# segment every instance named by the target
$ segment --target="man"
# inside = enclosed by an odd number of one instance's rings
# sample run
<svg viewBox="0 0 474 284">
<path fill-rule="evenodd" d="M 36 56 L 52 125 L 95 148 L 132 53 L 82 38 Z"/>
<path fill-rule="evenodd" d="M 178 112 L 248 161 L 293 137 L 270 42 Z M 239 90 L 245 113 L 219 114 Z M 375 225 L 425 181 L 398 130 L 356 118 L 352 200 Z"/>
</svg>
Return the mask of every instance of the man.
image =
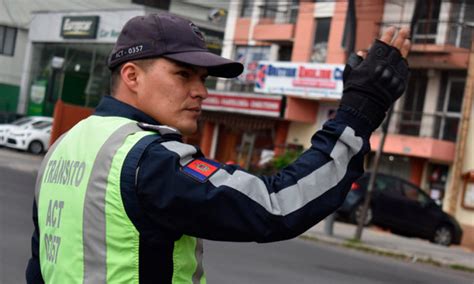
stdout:
<svg viewBox="0 0 474 284">
<path fill-rule="evenodd" d="M 343 201 L 353 181 L 363 173 L 363 157 L 369 150 L 369 137 L 382 121 L 387 110 L 405 89 L 408 69 L 404 59 L 409 49 L 408 31 L 391 29 L 385 32 L 380 41 L 376 41 L 365 59 L 360 56 L 352 57 L 344 72 L 345 85 L 343 98 L 334 119 L 329 120 L 312 138 L 312 145 L 298 160 L 275 176 L 257 177 L 234 165 L 225 165 L 206 159 L 198 148 L 181 142 L 181 134 L 195 133 L 203 99 L 208 95 L 204 83 L 208 75 L 230 78 L 242 73 L 243 65 L 208 53 L 200 30 L 189 21 L 164 13 L 133 18 L 124 27 L 107 62 L 112 72 L 111 96 L 103 98 L 94 115 L 82 121 L 56 142 L 46 156 L 38 175 L 33 215 L 35 230 L 32 239 L 32 255 L 27 268 L 28 283 L 205 283 L 202 261 L 202 238 L 214 240 L 270 242 L 292 238 L 299 235 L 337 209 Z"/>
</svg>

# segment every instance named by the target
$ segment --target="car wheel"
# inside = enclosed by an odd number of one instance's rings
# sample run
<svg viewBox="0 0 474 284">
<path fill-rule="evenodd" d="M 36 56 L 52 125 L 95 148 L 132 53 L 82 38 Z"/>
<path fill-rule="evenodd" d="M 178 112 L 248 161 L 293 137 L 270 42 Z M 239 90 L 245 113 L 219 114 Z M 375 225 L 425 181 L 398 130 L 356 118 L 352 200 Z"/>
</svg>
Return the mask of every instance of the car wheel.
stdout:
<svg viewBox="0 0 474 284">
<path fill-rule="evenodd" d="M 358 224 L 362 214 L 363 210 L 364 203 L 362 202 L 361 202 L 355 206 L 351 213 L 351 218 L 350 218 L 352 223 Z M 368 226 L 372 221 L 373 215 L 371 207 L 369 206 L 366 213 L 364 224 L 364 226 Z"/>
<path fill-rule="evenodd" d="M 450 226 L 446 225 L 440 225 L 435 231 L 433 237 L 431 241 L 436 244 L 447 246 L 451 245 L 453 238 L 453 232 Z"/>
<path fill-rule="evenodd" d="M 44 149 L 43 144 L 39 141 L 33 141 L 29 144 L 28 151 L 34 154 L 40 154 L 42 153 Z"/>
</svg>

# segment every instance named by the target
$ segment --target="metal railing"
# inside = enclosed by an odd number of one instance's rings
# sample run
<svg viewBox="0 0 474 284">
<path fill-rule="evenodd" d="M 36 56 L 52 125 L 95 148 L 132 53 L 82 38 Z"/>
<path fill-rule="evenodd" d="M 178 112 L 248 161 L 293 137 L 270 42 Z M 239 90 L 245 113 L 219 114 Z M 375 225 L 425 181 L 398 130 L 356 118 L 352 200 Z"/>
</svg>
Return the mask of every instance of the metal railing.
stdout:
<svg viewBox="0 0 474 284">
<path fill-rule="evenodd" d="M 448 45 L 464 48 L 470 48 L 471 41 L 474 28 L 474 22 L 447 21 L 431 20 L 418 20 L 413 26 L 408 22 L 385 22 L 380 25 L 384 28 L 391 26 L 412 26 L 412 41 L 415 44 L 425 44 Z"/>
<path fill-rule="evenodd" d="M 259 19 L 272 19 L 274 24 L 296 23 L 298 12 L 298 5 L 293 4 L 289 3 L 285 4 L 281 3 L 270 3 L 272 4 L 260 5 L 259 8 Z"/>
<path fill-rule="evenodd" d="M 408 111 L 395 111 L 392 116 L 389 128 L 389 133 L 394 134 L 398 134 L 421 137 L 428 137 L 436 139 L 455 142 L 457 139 L 457 135 L 460 118 L 460 113 L 450 113 L 442 112 L 428 113 Z"/>
</svg>

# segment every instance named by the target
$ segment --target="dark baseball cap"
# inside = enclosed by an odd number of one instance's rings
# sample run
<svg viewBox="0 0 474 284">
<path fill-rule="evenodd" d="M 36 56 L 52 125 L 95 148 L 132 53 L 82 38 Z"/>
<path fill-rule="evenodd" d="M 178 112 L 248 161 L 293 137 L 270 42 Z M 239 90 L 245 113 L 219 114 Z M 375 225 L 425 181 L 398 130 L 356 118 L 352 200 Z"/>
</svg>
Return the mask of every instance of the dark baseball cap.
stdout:
<svg viewBox="0 0 474 284">
<path fill-rule="evenodd" d="M 162 57 L 186 64 L 207 68 L 209 75 L 218 77 L 231 78 L 236 77 L 242 73 L 244 67 L 241 63 L 227 59 L 212 53 L 206 47 L 204 36 L 196 25 L 190 21 L 174 15 L 164 12 L 134 17 L 127 22 L 124 26 L 108 59 L 108 65 L 109 69 L 113 69 L 121 64 L 132 60 Z"/>
</svg>

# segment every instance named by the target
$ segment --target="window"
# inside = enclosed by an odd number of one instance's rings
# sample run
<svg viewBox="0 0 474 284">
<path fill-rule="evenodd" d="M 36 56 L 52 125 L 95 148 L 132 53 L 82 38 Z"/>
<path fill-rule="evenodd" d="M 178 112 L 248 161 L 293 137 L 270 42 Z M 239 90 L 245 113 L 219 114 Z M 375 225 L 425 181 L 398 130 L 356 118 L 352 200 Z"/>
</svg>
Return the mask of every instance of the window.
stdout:
<svg viewBox="0 0 474 284">
<path fill-rule="evenodd" d="M 280 45 L 278 53 L 278 61 L 291 61 L 291 57 L 293 48 L 293 45 Z"/>
<path fill-rule="evenodd" d="M 441 5 L 441 0 L 421 0 L 417 1 L 414 16 L 414 28 L 413 26 L 414 36 L 413 41 L 416 43 L 435 43 L 436 38 L 437 34 L 438 24 Z"/>
<path fill-rule="evenodd" d="M 430 202 L 430 198 L 420 190 L 416 187 L 408 183 L 403 182 L 402 185 L 403 193 L 405 197 L 406 198 L 412 201 L 421 203 L 422 204 L 426 204 Z"/>
<path fill-rule="evenodd" d="M 16 37 L 17 33 L 17 29 L 15 28 L 4 26 L 0 26 L 0 55 L 2 55 L 13 56 L 14 54 Z"/>
<path fill-rule="evenodd" d="M 281 24 L 284 23 L 295 23 L 297 19 L 298 14 L 299 0 L 292 0 L 280 2 L 273 0 L 264 0 L 259 7 L 259 19 L 265 19 L 265 23 L 268 23 L 268 20 L 273 21 L 273 23 Z"/>
<path fill-rule="evenodd" d="M 249 0 L 243 0 L 242 3 L 240 15 L 240 17 L 251 17 L 252 13 L 253 3 L 253 1 Z"/>
<path fill-rule="evenodd" d="M 461 115 L 462 102 L 464 94 L 465 80 L 464 78 L 450 77 L 447 82 L 445 92 L 441 92 L 438 101 L 437 110 L 435 114 L 435 119 L 434 130 L 436 131 L 435 138 L 442 139 L 440 140 L 456 141 L 459 122 Z"/>
<path fill-rule="evenodd" d="M 402 193 L 399 187 L 397 180 L 390 177 L 377 175 L 374 186 L 377 191 L 382 192 L 387 195 L 394 197 L 401 197 Z"/>
<path fill-rule="evenodd" d="M 51 126 L 52 124 L 52 122 L 46 121 L 40 121 L 33 123 L 32 126 L 35 130 L 36 129 L 40 130 Z"/>
<path fill-rule="evenodd" d="M 278 10 L 278 2 L 271 1 L 267 0 L 265 0 L 263 6 L 261 6 L 261 18 L 267 18 L 274 19 Z"/>
<path fill-rule="evenodd" d="M 401 114 L 400 113 L 399 130 L 399 134 L 418 136 L 419 134 L 423 112 L 425 97 L 427 86 L 428 81 L 426 71 L 413 70 L 410 77 L 408 87 L 404 98 L 404 102 Z"/>
<path fill-rule="evenodd" d="M 403 192 L 404 196 L 408 199 L 414 201 L 418 201 L 420 195 L 417 189 L 411 185 L 406 183 L 404 183 L 402 184 Z"/>
<path fill-rule="evenodd" d="M 450 6 L 448 27 L 448 38 L 446 43 L 453 45 L 457 47 L 461 47 L 469 49 L 471 45 L 471 34 L 472 26 L 474 23 L 474 5 L 467 3 L 472 0 L 458 0 L 460 1 L 451 2 Z"/>
<path fill-rule="evenodd" d="M 15 121 L 11 123 L 14 124 L 12 125 L 19 126 L 24 125 L 30 122 L 31 120 L 31 118 L 30 118 L 24 117 L 26 118 L 22 118 Z"/>
<path fill-rule="evenodd" d="M 313 48 L 313 52 L 311 58 L 311 62 L 317 62 L 324 63 L 326 60 L 329 34 L 331 23 L 331 18 L 317 18 L 316 23 L 316 29 Z"/>
</svg>

